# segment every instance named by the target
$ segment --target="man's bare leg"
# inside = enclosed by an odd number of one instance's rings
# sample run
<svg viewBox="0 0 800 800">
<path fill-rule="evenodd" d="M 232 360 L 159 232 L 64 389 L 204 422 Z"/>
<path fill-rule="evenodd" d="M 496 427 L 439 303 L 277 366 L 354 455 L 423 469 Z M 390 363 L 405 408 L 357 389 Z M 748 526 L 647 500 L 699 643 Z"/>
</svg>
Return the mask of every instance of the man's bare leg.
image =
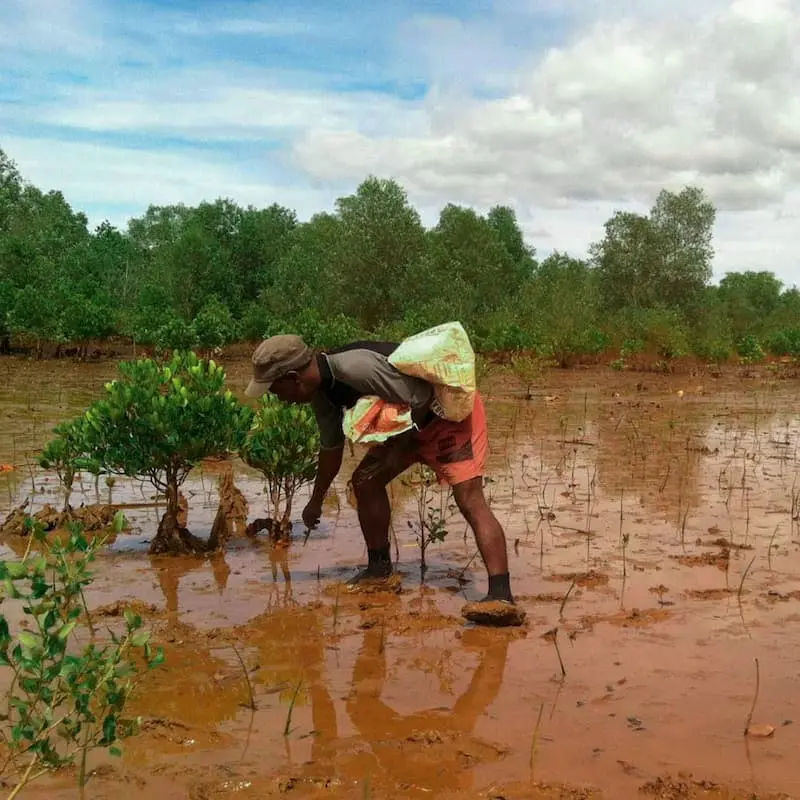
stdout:
<svg viewBox="0 0 800 800">
<path fill-rule="evenodd" d="M 356 499 L 358 516 L 361 529 L 368 551 L 368 568 L 354 577 L 350 582 L 355 583 L 365 579 L 388 577 L 392 572 L 389 536 L 391 509 L 387 489 L 388 484 L 414 463 L 415 457 L 399 448 L 384 446 L 375 448 L 368 453 L 353 473 L 352 480 L 353 489 Z"/>
<path fill-rule="evenodd" d="M 482 558 L 486 567 L 489 580 L 488 598 L 513 602 L 513 597 L 510 589 L 506 539 L 502 527 L 486 501 L 481 478 L 477 477 L 452 487 L 454 496 L 459 509 L 472 529 Z"/>
<path fill-rule="evenodd" d="M 480 602 L 466 604 L 461 613 L 469 620 L 478 623 L 496 625 L 519 625 L 524 621 L 525 613 L 515 605 L 511 590 L 505 534 L 499 522 L 486 501 L 481 478 L 478 477 L 453 486 L 454 496 L 459 509 L 472 529 L 488 575 L 488 593 Z"/>
</svg>

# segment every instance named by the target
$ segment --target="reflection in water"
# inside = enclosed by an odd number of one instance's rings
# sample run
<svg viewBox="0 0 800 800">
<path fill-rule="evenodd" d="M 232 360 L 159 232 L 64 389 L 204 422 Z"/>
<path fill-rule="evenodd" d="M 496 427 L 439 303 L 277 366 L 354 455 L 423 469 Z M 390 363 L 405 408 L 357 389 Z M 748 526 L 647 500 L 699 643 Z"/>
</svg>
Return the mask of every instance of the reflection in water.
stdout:
<svg viewBox="0 0 800 800">
<path fill-rule="evenodd" d="M 207 565 L 211 565 L 211 570 L 218 593 L 222 595 L 226 588 L 231 571 L 223 553 L 216 553 L 205 559 L 186 557 L 162 556 L 149 556 L 149 560 L 154 572 L 158 575 L 158 582 L 165 599 L 165 605 L 170 621 L 178 622 L 179 612 L 179 605 L 178 592 L 181 579 L 193 572 L 206 570 Z"/>
<path fill-rule="evenodd" d="M 510 639 L 501 635 L 486 636 L 483 631 L 468 631 L 463 640 L 464 650 L 471 650 L 479 656 L 479 662 L 466 689 L 458 698 L 451 709 L 435 708 L 408 714 L 401 714 L 382 699 L 387 683 L 387 653 L 392 652 L 385 640 L 384 631 L 376 626 L 366 631 L 353 670 L 352 687 L 346 703 L 348 715 L 362 738 L 369 746 L 368 764 L 362 765 L 371 774 L 384 774 L 393 783 L 415 785 L 423 789 L 446 786 L 450 789 L 469 788 L 473 778 L 467 767 L 476 750 L 492 750 L 473 739 L 474 728 L 478 720 L 496 698 L 501 687 Z M 436 745 L 426 758 L 426 748 L 431 745 Z"/>
</svg>

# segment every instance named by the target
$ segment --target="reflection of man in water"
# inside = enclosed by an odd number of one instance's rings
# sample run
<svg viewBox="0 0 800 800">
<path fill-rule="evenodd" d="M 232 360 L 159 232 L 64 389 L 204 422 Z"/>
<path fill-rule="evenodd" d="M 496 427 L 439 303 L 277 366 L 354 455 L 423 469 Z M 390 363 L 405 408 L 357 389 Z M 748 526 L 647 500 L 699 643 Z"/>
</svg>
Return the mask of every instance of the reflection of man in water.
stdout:
<svg viewBox="0 0 800 800">
<path fill-rule="evenodd" d="M 493 634 L 490 639 L 482 630 L 466 631 L 462 640 L 468 647 L 471 637 L 480 661 L 467 688 L 450 710 L 438 708 L 402 715 L 381 700 L 387 677 L 386 647 L 382 630 L 377 626 L 365 632 L 362 646 L 354 666 L 352 688 L 346 704 L 349 717 L 371 750 L 379 771 L 385 772 L 390 780 L 427 789 L 445 788 L 449 789 L 470 788 L 471 775 L 464 767 L 463 752 L 476 752 L 470 742 L 476 722 L 496 698 L 502 683 L 510 638 Z M 490 750 L 496 757 L 499 752 Z"/>
<path fill-rule="evenodd" d="M 342 424 L 344 409 L 353 407 L 361 397 L 375 395 L 388 402 L 410 406 L 416 429 L 372 448 L 353 474 L 352 484 L 357 500 L 359 520 L 368 551 L 368 567 L 353 578 L 350 583 L 382 581 L 392 574 L 389 537 L 391 511 L 386 486 L 415 463 L 426 463 L 442 481 L 452 486 L 456 504 L 472 528 L 488 574 L 488 596 L 465 607 L 463 615 L 476 622 L 519 624 L 524 616 L 515 606 L 510 584 L 505 534 L 483 495 L 483 477 L 488 448 L 487 426 L 482 399 L 477 393 L 472 414 L 460 423 L 440 418 L 432 411 L 433 387 L 429 383 L 402 373 L 387 360 L 398 345 L 384 342 L 359 342 L 325 353 L 313 351 L 297 336 L 283 335 L 264 340 L 252 354 L 253 375 L 245 393 L 254 399 L 270 391 L 284 402 L 311 404 L 316 417 L 322 446 L 313 494 L 302 516 L 309 529 L 320 521 L 323 499 L 341 468 L 345 442 Z"/>
</svg>

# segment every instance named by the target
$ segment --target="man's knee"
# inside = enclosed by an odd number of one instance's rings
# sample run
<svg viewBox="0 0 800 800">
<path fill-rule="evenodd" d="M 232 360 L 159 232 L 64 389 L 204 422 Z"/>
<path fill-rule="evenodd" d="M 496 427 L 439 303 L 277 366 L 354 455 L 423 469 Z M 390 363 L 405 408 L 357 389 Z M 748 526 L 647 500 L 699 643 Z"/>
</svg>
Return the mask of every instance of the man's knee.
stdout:
<svg viewBox="0 0 800 800">
<path fill-rule="evenodd" d="M 366 456 L 354 471 L 351 478 L 353 490 L 358 500 L 363 498 L 384 491 L 388 481 L 385 476 L 385 471 L 382 459 Z"/>
<path fill-rule="evenodd" d="M 459 509 L 463 516 L 470 522 L 489 509 L 488 508 L 483 490 L 483 482 L 481 477 L 475 478 L 461 483 L 453 487 L 454 498 Z"/>
</svg>

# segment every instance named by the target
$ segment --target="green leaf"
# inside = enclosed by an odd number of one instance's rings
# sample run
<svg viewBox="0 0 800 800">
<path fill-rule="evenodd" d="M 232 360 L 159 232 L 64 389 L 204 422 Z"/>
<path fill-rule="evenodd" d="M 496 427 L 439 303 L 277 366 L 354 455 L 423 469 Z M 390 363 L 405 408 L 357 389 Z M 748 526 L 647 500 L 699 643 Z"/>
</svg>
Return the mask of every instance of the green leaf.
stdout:
<svg viewBox="0 0 800 800">
<path fill-rule="evenodd" d="M 131 642 L 132 646 L 137 647 L 141 647 L 145 645 L 149 640 L 151 634 L 147 631 L 141 631 L 131 636 Z"/>
<path fill-rule="evenodd" d="M 34 650 L 41 647 L 41 641 L 39 637 L 28 631 L 21 631 L 18 636 L 19 641 L 23 648 L 30 650 Z"/>
<path fill-rule="evenodd" d="M 62 625 L 56 635 L 61 641 L 65 641 L 76 626 L 77 622 L 76 621 L 72 621 Z"/>
<path fill-rule="evenodd" d="M 115 534 L 121 533 L 124 529 L 126 525 L 127 521 L 125 516 L 123 512 L 120 510 L 115 513 L 113 523 L 113 530 Z"/>
<path fill-rule="evenodd" d="M 28 565 L 24 562 L 4 562 L 4 566 L 8 576 L 13 580 L 15 580 L 27 577 L 28 573 Z"/>
</svg>

